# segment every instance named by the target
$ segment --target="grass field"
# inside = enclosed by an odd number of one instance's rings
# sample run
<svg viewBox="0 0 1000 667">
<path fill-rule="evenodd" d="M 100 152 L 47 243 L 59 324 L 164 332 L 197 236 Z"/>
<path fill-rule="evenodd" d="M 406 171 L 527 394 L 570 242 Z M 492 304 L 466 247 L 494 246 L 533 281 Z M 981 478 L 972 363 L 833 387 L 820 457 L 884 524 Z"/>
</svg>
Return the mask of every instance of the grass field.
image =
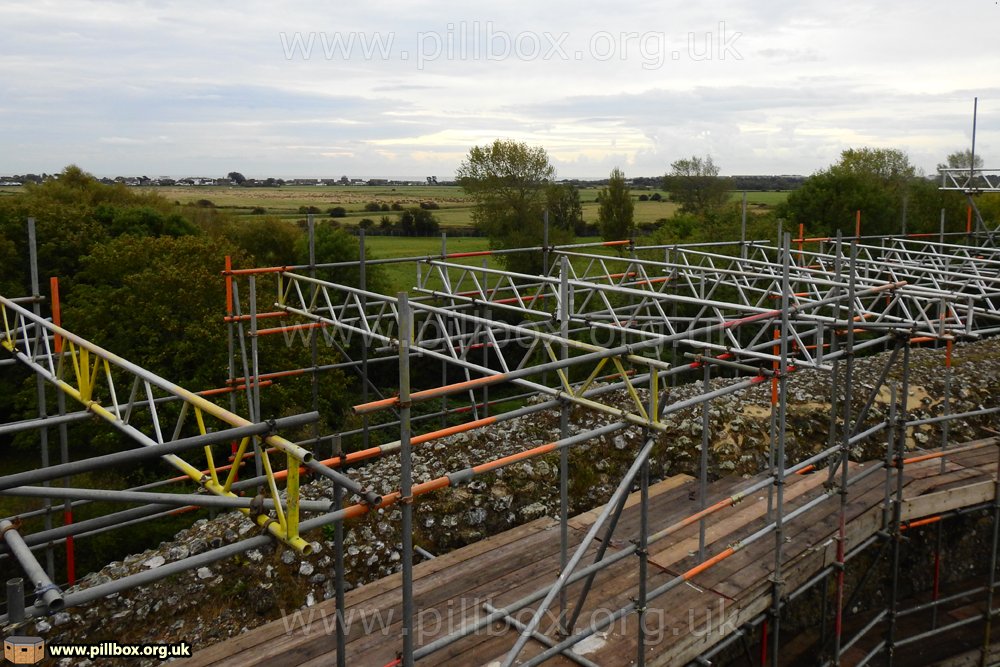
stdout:
<svg viewBox="0 0 1000 667">
<path fill-rule="evenodd" d="M 784 202 L 787 198 L 790 191 L 747 191 L 747 198 L 748 206 L 767 207 L 772 207 Z M 742 192 L 731 192 L 731 200 L 739 202 L 742 198 Z"/>
<path fill-rule="evenodd" d="M 301 219 L 300 206 L 315 206 L 325 215 L 328 208 L 340 206 L 347 210 L 347 216 L 338 219 L 343 225 L 356 226 L 366 217 L 377 223 L 384 214 L 396 218 L 396 211 L 364 211 L 365 205 L 372 202 L 389 205 L 398 204 L 404 207 L 414 207 L 423 202 L 434 202 L 440 207 L 433 212 L 444 228 L 472 226 L 472 203 L 459 186 L 328 186 L 324 187 L 286 186 L 279 188 L 245 188 L 226 186 L 177 186 L 151 189 L 169 199 L 185 205 L 207 199 L 219 208 L 227 209 L 239 215 L 252 215 L 255 208 L 264 209 L 269 214 L 291 219 Z M 667 193 L 661 192 L 663 201 L 639 201 L 635 192 L 635 220 L 637 224 L 651 223 L 673 216 L 678 206 L 667 200 Z M 747 192 L 748 206 L 759 209 L 765 209 L 783 202 L 787 197 L 788 192 Z M 598 216 L 597 197 L 600 189 L 595 187 L 581 188 L 584 221 L 596 224 Z M 740 201 L 742 193 L 732 192 L 732 201 Z"/>
<path fill-rule="evenodd" d="M 240 216 L 264 213 L 290 220 L 302 219 L 301 207 L 316 207 L 325 217 L 329 208 L 340 206 L 346 209 L 347 215 L 337 220 L 342 224 L 355 227 L 366 217 L 378 224 L 383 215 L 396 219 L 397 211 L 364 211 L 365 205 L 371 203 L 414 207 L 423 202 L 434 202 L 440 207 L 433 212 L 444 229 L 472 226 L 472 203 L 459 186 L 284 186 L 277 188 L 246 188 L 231 186 L 170 186 L 147 189 L 181 205 L 196 204 L 204 200 L 219 208 Z M 654 191 L 635 191 L 635 220 L 637 224 L 652 223 L 676 213 L 677 205 L 668 201 L 666 192 L 660 192 L 663 201 L 638 201 L 638 194 L 653 194 Z M 595 224 L 598 217 L 598 187 L 585 187 L 580 190 L 585 222 Z M 769 208 L 785 200 L 788 192 L 748 192 L 748 205 L 757 210 Z M 0 188 L 0 196 L 15 196 L 22 188 Z M 733 201 L 739 201 L 742 193 L 732 192 Z"/>
<path fill-rule="evenodd" d="M 366 238 L 366 246 L 373 258 L 389 258 L 441 256 L 442 244 L 440 237 L 407 237 L 373 236 Z M 393 264 L 386 264 L 381 269 L 385 274 L 389 284 L 389 293 L 408 290 L 416 284 L 416 265 L 412 262 Z M 450 253 L 486 251 L 489 246 L 488 239 L 479 237 L 458 237 L 447 239 L 447 250 Z M 455 260 L 458 263 L 481 266 L 483 257 Z M 494 257 L 487 257 L 487 266 L 497 269 L 498 265 Z"/>
<path fill-rule="evenodd" d="M 433 211 L 443 228 L 472 227 L 472 202 L 458 186 L 400 186 L 394 187 L 352 186 L 312 187 L 304 186 L 286 186 L 279 188 L 244 188 L 225 186 L 190 187 L 166 187 L 150 189 L 182 205 L 208 200 L 217 207 L 229 210 L 239 215 L 252 215 L 255 208 L 264 209 L 268 214 L 290 219 L 301 219 L 300 206 L 316 207 L 325 215 L 328 208 L 340 206 L 347 210 L 347 217 L 338 218 L 342 225 L 355 226 L 366 217 L 378 223 L 383 214 L 395 218 L 397 211 L 366 211 L 364 207 L 371 202 L 408 207 L 418 206 L 423 202 L 434 202 L 440 207 Z M 636 202 L 635 217 L 637 225 L 672 216 L 677 208 L 675 204 L 665 201 Z M 584 219 L 589 223 L 596 223 L 598 215 L 597 188 L 585 188 L 581 191 Z"/>
</svg>

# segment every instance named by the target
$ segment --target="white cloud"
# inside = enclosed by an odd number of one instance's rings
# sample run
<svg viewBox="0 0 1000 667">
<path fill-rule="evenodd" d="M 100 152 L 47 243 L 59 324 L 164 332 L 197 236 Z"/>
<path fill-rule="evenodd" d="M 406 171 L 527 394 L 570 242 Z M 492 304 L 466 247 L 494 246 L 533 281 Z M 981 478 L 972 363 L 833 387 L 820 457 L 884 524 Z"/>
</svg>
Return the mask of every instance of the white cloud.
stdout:
<svg viewBox="0 0 1000 667">
<path fill-rule="evenodd" d="M 668 4 L 582 6 L 569 2 L 484 4 L 448 2 L 330 4 L 316 0 L 285 5 L 257 0 L 238 2 L 47 0 L 0 5 L 0 173 L 56 170 L 73 161 L 96 173 L 225 173 L 233 169 L 256 175 L 423 177 L 428 171 L 447 177 L 470 146 L 503 136 L 544 145 L 563 176 L 600 176 L 617 164 L 636 174 L 659 174 L 678 156 L 711 152 L 726 173 L 809 173 L 834 161 L 841 149 L 861 143 L 905 148 L 928 171 L 950 151 L 969 145 L 971 97 L 980 95 L 979 151 L 1000 165 L 1000 91 L 986 74 L 997 69 L 1000 52 L 988 49 L 1000 11 L 994 3 L 969 2 L 960 21 L 949 21 L 937 2 L 844 2 Z M 302 44 L 312 35 L 311 57 L 286 49 L 295 35 Z"/>
</svg>

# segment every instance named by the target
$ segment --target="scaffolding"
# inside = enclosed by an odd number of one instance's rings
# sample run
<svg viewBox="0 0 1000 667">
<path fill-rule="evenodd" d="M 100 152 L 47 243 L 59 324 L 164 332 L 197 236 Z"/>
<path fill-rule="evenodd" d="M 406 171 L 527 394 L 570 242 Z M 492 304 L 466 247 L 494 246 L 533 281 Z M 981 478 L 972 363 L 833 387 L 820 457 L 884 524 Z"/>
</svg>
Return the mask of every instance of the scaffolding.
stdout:
<svg viewBox="0 0 1000 667">
<path fill-rule="evenodd" d="M 762 660 L 778 665 L 782 647 L 782 610 L 808 587 L 835 581 L 834 630 L 823 657 L 835 665 L 863 634 L 882 628 L 883 637 L 864 662 L 916 640 L 897 632 L 899 547 L 903 474 L 907 466 L 959 453 L 944 428 L 938 452 L 907 455 L 906 432 L 925 424 L 995 414 L 1000 408 L 951 413 L 951 358 L 954 341 L 976 339 L 1000 332 L 1000 254 L 989 233 L 862 237 L 809 238 L 782 233 L 778 244 L 745 238 L 735 242 L 647 247 L 623 241 L 450 254 L 444 236 L 440 255 L 386 260 L 366 259 L 363 232 L 358 262 L 323 264 L 316 262 L 311 219 L 309 265 L 236 269 L 225 259 L 226 313 L 230 362 L 226 388 L 190 392 L 61 327 L 57 281 L 44 297 L 33 267 L 31 296 L 0 299 L 3 326 L 0 348 L 37 377 L 39 418 L 0 426 L 0 434 L 33 429 L 40 433 L 42 460 L 39 469 L 0 477 L 0 494 L 46 499 L 45 530 L 22 536 L 15 516 L 0 523 L 5 553 L 18 560 L 39 598 L 27 608 L 15 582 L 8 590 L 7 624 L 90 601 L 277 541 L 306 554 L 312 546 L 302 535 L 321 526 L 334 525 L 335 605 L 344 618 L 344 521 L 399 504 L 401 514 L 403 627 L 399 663 L 409 666 L 496 622 L 505 622 L 518 633 L 502 664 L 542 664 L 624 617 L 642 618 L 649 604 L 753 544 L 773 542 L 769 608 L 695 658 L 704 665 L 730 642 L 764 628 Z M 492 607 L 480 620 L 420 646 L 414 643 L 413 500 L 529 459 L 559 453 L 560 572 L 551 584 L 504 607 Z M 189 507 L 239 509 L 261 526 L 262 534 L 103 584 L 65 594 L 54 582 L 52 547 L 106 530 L 163 517 Z M 769 453 L 766 474 L 718 502 L 708 503 L 711 402 L 728 394 L 770 390 Z M 698 512 L 653 533 L 647 528 L 649 461 L 670 414 L 699 407 L 703 420 L 698 471 Z M 413 449 L 457 433 L 480 430 L 545 410 L 560 411 L 560 438 L 416 484 L 412 470 Z M 632 428 L 642 429 L 644 440 L 578 548 L 568 539 L 570 448 Z M 359 430 L 320 434 L 317 412 L 273 420 L 261 415 L 261 388 L 288 376 L 311 376 L 315 406 L 320 374 L 337 368 L 356 372 L 360 379 Z M 786 524 L 824 502 L 840 507 L 836 562 L 793 591 L 782 578 Z M 828 376 L 831 411 L 826 448 L 799 462 L 786 453 L 787 381 L 794 372 Z M 846 564 L 860 551 L 880 539 L 892 567 L 888 606 L 853 637 L 844 630 Z M 154 492 L 162 483 L 122 491 L 69 487 L 71 475 L 158 457 L 166 461 L 198 488 L 191 495 Z M 943 416 L 920 420 L 907 413 L 911 348 L 924 345 L 943 346 Z M 639 572 L 635 596 L 601 623 L 578 628 L 579 612 L 597 576 L 629 557 Z M 872 475 L 884 475 L 884 510 L 878 538 L 847 550 L 847 512 L 853 486 Z M 714 553 L 706 534 L 711 521 L 753 493 L 768 493 L 767 524 Z M 658 586 L 648 584 L 649 546 L 697 524 L 697 564 Z M 96 416 L 139 447 L 75 462 L 68 457 L 67 426 Z M 310 362 L 300 368 L 262 372 L 261 336 L 308 332 Z M 346 466 L 383 457 L 399 458 L 401 472 L 392 492 L 380 495 L 351 479 Z M 366 269 L 389 262 L 412 263 L 417 271 L 413 292 L 388 296 L 367 289 Z M 785 501 L 786 478 L 808 470 L 826 475 L 830 491 L 796 507 Z M 627 498 L 636 488 L 640 494 L 641 527 L 627 547 L 608 553 Z M 990 644 L 1000 511 L 1000 494 L 992 493 L 993 536 L 984 615 L 984 656 Z M 543 275 L 527 275 L 489 266 L 487 260 L 515 253 L 542 254 Z M 878 382 L 862 388 L 853 377 L 855 358 L 866 351 L 888 351 Z M 76 523 L 70 521 L 74 505 L 95 500 L 143 504 L 139 507 Z M 332 503 L 299 499 L 300 475 L 308 473 L 331 479 L 336 494 Z M 884 442 L 882 465 L 859 472 L 849 465 L 853 447 Z M 398 392 L 387 396 L 369 380 L 371 364 L 392 364 L 398 371 Z M 538 400 L 498 414 L 490 390 L 504 386 Z M 413 388 L 411 365 L 417 359 L 441 364 L 441 383 Z M 602 426 L 573 433 L 569 422 L 572 407 L 604 414 Z M 351 286 L 317 278 L 320 270 L 358 269 L 360 284 Z M 889 416 L 873 423 L 869 415 L 883 385 L 891 391 Z M 671 390 L 684 380 L 703 383 L 694 397 L 673 401 Z M 62 461 L 53 465 L 48 460 L 48 428 L 58 428 Z M 336 364 L 319 364 L 319 334 L 341 354 Z M 541 635 L 540 623 L 549 609 L 559 615 L 561 633 Z M 377 429 L 398 429 L 398 440 L 372 447 L 369 436 Z M 294 443 L 278 434 L 313 424 L 312 438 Z M 179 456 L 190 449 L 203 452 L 209 466 L 202 470 Z M 337 622 L 337 663 L 347 664 L 344 627 Z M 635 663 L 647 662 L 646 638 L 640 621 Z M 46 415 L 46 387 L 55 387 L 59 414 Z M 518 658 L 530 640 L 547 647 L 524 662 Z M 330 442 L 333 456 L 319 461 L 313 451 Z M 51 520 L 61 499 L 65 523 L 54 527 Z M 246 397 L 247 418 L 237 414 L 237 395 Z M 263 298 L 260 280 L 266 277 L 276 292 Z M 447 417 L 462 414 L 472 419 L 449 427 Z M 529 622 L 518 622 L 516 612 L 533 608 Z M 570 584 L 585 582 L 579 596 L 569 596 Z M 588 548 L 597 541 L 602 546 L 588 563 Z M 440 405 L 418 416 L 414 405 Z M 228 396 L 228 409 L 208 399 Z M 46 551 L 46 566 L 35 560 L 38 549 Z M 708 380 L 727 378 L 714 390 Z M 67 398 L 81 406 L 68 412 Z M 261 489 L 253 499 L 241 493 Z"/>
</svg>

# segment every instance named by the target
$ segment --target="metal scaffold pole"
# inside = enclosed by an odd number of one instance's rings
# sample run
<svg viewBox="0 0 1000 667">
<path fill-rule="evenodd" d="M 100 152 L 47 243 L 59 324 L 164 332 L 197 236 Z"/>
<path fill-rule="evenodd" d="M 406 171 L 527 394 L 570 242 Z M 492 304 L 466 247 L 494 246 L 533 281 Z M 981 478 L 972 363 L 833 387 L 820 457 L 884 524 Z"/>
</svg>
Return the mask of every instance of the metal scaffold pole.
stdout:
<svg viewBox="0 0 1000 667">
<path fill-rule="evenodd" d="M 367 318 L 367 272 L 366 268 L 368 263 L 366 252 L 366 232 L 362 228 L 359 232 L 359 287 L 361 291 L 359 309 L 363 317 Z M 369 354 L 370 340 L 363 332 L 360 337 L 361 349 L 361 372 L 362 376 L 361 389 L 362 401 L 366 403 L 369 399 L 368 376 L 369 378 Z M 362 448 L 367 450 L 370 446 L 369 417 L 366 413 L 362 418 Z"/>
<path fill-rule="evenodd" d="M 29 259 L 32 299 L 32 310 L 36 316 L 41 317 L 41 298 L 39 278 L 36 226 L 34 218 L 27 218 Z M 37 414 L 40 420 L 47 420 L 47 396 L 45 379 L 40 375 L 36 375 Z M 48 428 L 44 427 L 38 430 L 39 443 L 40 465 L 42 469 L 47 468 L 50 460 Z M 45 548 L 45 568 L 49 578 L 55 578 L 54 552 L 50 545 Z M 45 530 L 50 530 L 52 526 L 51 507 L 51 499 L 46 496 L 43 500 L 45 511 L 44 520 Z M 36 336 L 43 337 L 46 333 L 40 329 L 36 329 Z"/>
<path fill-rule="evenodd" d="M 559 466 L 560 546 L 560 568 L 565 568 L 568 560 L 569 538 L 569 449 L 564 448 L 560 451 Z M 570 297 L 570 289 L 568 281 L 569 259 L 563 255 L 560 259 L 560 286 L 559 315 L 560 335 L 567 340 L 569 336 L 569 325 L 571 310 Z M 560 403 L 560 438 L 566 438 L 569 434 L 570 404 L 563 399 Z M 559 615 L 562 634 L 567 635 L 572 634 L 572 628 L 563 625 L 567 611 L 567 592 L 564 588 L 559 594 Z M 563 344 L 560 351 L 561 358 L 566 361 L 569 357 L 569 345 Z M 560 372 L 566 374 L 567 386 L 569 383 L 569 369 Z M 545 226 L 548 230 L 548 214 L 546 210 Z"/>
<path fill-rule="evenodd" d="M 648 623 L 690 601 L 685 594 L 715 595 L 754 567 L 754 606 L 733 634 L 698 645 L 702 665 L 739 641 L 760 636 L 761 664 L 780 665 L 791 659 L 790 604 L 811 586 L 823 586 L 818 649 L 833 665 L 864 656 L 901 662 L 909 637 L 903 614 L 929 610 L 932 631 L 948 631 L 937 622 L 956 592 L 938 593 L 940 558 L 947 545 L 937 524 L 932 599 L 907 609 L 901 531 L 939 519 L 910 509 L 904 464 L 949 475 L 974 444 L 951 445 L 948 422 L 998 413 L 1000 408 L 952 406 L 953 342 L 1000 334 L 1000 251 L 922 238 L 861 237 L 856 225 L 848 256 L 841 237 L 810 239 L 780 231 L 780 243 L 748 239 L 747 197 L 744 193 L 739 242 L 640 247 L 633 240 L 489 251 L 451 252 L 442 234 L 440 255 L 368 261 L 362 231 L 357 261 L 323 264 L 317 254 L 317 223 L 310 215 L 308 265 L 226 269 L 227 387 L 190 392 L 61 328 L 53 299 L 53 323 L 40 314 L 37 274 L 27 299 L 0 298 L 0 348 L 40 382 L 39 416 L 0 427 L 0 435 L 59 427 L 61 463 L 0 477 L 0 495 L 49 499 L 34 517 L 51 517 L 61 498 L 67 525 L 6 534 L 0 555 L 34 570 L 34 555 L 69 540 L 203 506 L 266 513 L 246 539 L 63 596 L 73 606 L 277 541 L 308 554 L 307 531 L 332 526 L 336 665 L 360 663 L 347 623 L 345 534 L 359 518 L 399 514 L 401 576 L 392 585 L 400 665 L 454 659 L 464 638 L 499 624 L 511 634 L 491 645 L 502 665 L 537 665 L 559 656 L 587 666 L 603 660 L 572 653 L 581 640 L 628 636 L 628 653 L 638 666 L 664 659 L 696 660 L 695 645 L 657 644 Z M 518 599 L 477 605 L 478 617 L 422 642 L 421 613 L 428 601 L 414 542 L 414 499 L 476 480 L 468 493 L 479 493 L 490 476 L 533 460 L 553 460 L 558 451 L 559 471 L 545 499 L 548 527 L 535 578 L 518 580 Z M 183 474 L 130 490 L 88 489 L 71 475 L 163 457 Z M 318 415 L 325 400 L 319 373 L 348 368 L 362 377 L 354 428 L 324 435 L 323 423 L 339 423 L 340 415 Z M 735 471 L 745 482 L 714 481 L 732 433 L 726 424 L 729 405 L 758 421 L 760 456 Z M 943 399 L 937 412 L 910 415 L 909 391 L 923 362 L 910 348 L 944 344 Z M 68 429 L 90 415 L 108 424 L 137 447 L 70 462 Z M 830 432 L 804 444 L 798 436 L 800 389 L 798 374 L 822 377 L 831 413 L 812 420 Z M 312 412 L 268 420 L 279 394 L 262 403 L 263 387 L 308 374 Z M 387 296 L 369 289 L 372 266 L 414 261 L 421 271 L 414 292 Z M 263 336 L 309 330 L 308 363 L 262 372 L 272 360 Z M 581 503 L 570 461 L 600 469 L 601 482 L 588 489 L 604 506 L 571 520 Z M 542 252 L 546 271 L 536 276 L 491 267 L 485 258 Z M 538 428 L 525 437 L 497 438 L 458 465 L 452 454 L 468 439 L 524 425 Z M 940 449 L 906 458 L 907 433 L 940 423 Z M 853 611 L 869 580 L 883 578 L 886 602 L 864 619 Z M 995 479 L 992 499 L 979 494 L 948 516 L 994 509 L 993 542 L 1000 533 L 1000 502 Z M 73 523 L 68 513 L 79 504 L 96 501 L 142 505 Z M 975 588 L 978 600 L 986 590 L 984 654 L 989 651 L 997 551 L 993 545 L 989 586 Z M 301 474 L 332 481 L 332 500 L 299 493 Z M 323 366 L 318 329 L 343 357 Z M 854 568 L 852 558 L 879 547 L 878 567 Z M 45 412 L 45 386 L 56 388 L 58 415 Z M 232 460 L 216 466 L 212 453 L 232 442 Z M 382 377 L 398 380 L 398 396 L 381 396 Z M 451 558 L 442 553 L 431 568 L 446 579 Z M 398 442 L 374 438 L 375 428 L 399 429 Z M 295 428 L 307 441 L 291 443 L 277 432 Z M 862 497 L 873 531 L 856 522 Z M 359 288 L 334 279 L 357 270 Z M 615 452 L 584 446 L 614 438 Z M 653 483 L 664 474 L 677 476 L 677 488 Z M 875 447 L 881 460 L 864 462 L 857 454 Z M 244 392 L 250 420 L 235 414 Z M 373 478 L 397 464 L 400 478 Z M 30 617 L 50 611 L 40 602 L 26 610 Z M 306 447 L 323 447 L 330 457 L 320 461 Z M 888 420 L 878 415 L 889 386 Z M 525 520 L 512 505 L 504 521 Z M 197 467 L 178 455 L 197 450 Z M 66 395 L 83 406 L 67 413 Z M 798 539 L 823 534 L 805 548 Z M 273 471 L 272 456 L 288 457 Z"/>
<path fill-rule="evenodd" d="M 399 400 L 400 422 L 400 498 L 402 518 L 402 594 L 403 598 L 402 655 L 402 667 L 412 667 L 414 659 L 413 545 L 412 526 L 413 501 L 411 472 L 410 393 L 410 349 L 412 330 L 412 317 L 407 293 L 401 291 L 398 295 L 399 321 Z"/>
<path fill-rule="evenodd" d="M 852 410 L 855 354 L 856 287 L 857 241 L 853 240 L 850 245 L 848 272 L 847 306 L 843 403 L 842 431 L 840 441 L 839 475 L 840 479 L 839 489 L 840 503 L 836 551 L 836 587 L 833 658 L 835 666 L 840 664 L 843 629 L 843 618 L 845 602 L 846 548 L 847 535 L 846 529 L 849 476 L 849 462 L 852 431 Z M 838 250 L 840 244 L 838 235 Z"/>
<path fill-rule="evenodd" d="M 985 619 L 980 663 L 981 667 L 986 667 L 991 664 L 990 656 L 992 648 L 992 626 L 998 610 L 994 609 L 994 599 L 997 582 L 998 551 L 1000 540 L 1000 440 L 997 444 L 997 467 L 994 479 L 994 488 L 992 508 L 992 534 L 986 592 L 984 619 Z"/>
<path fill-rule="evenodd" d="M 773 644 L 771 655 L 772 665 L 778 667 L 780 655 L 781 599 L 784 584 L 782 570 L 784 551 L 784 523 L 785 519 L 784 490 L 786 471 L 785 448 L 785 428 L 787 412 L 787 377 L 789 372 L 788 347 L 790 288 L 789 280 L 791 257 L 790 234 L 784 233 L 782 239 L 781 321 L 780 348 L 778 420 L 777 446 L 775 454 L 775 469 L 774 476 L 776 513 L 774 537 L 775 541 L 774 568 L 772 579 L 771 635 Z"/>
<path fill-rule="evenodd" d="M 342 521 L 337 521 L 334 525 L 335 593 L 337 653 L 337 667 L 346 667 L 346 633 L 345 629 L 346 617 L 345 590 L 344 537 L 344 527 Z M 344 489 L 337 481 L 333 481 L 334 497 L 333 511 L 341 511 L 343 507 L 344 495 Z M 332 452 L 333 457 L 339 457 L 343 455 L 342 442 L 339 434 L 334 434 Z"/>
</svg>

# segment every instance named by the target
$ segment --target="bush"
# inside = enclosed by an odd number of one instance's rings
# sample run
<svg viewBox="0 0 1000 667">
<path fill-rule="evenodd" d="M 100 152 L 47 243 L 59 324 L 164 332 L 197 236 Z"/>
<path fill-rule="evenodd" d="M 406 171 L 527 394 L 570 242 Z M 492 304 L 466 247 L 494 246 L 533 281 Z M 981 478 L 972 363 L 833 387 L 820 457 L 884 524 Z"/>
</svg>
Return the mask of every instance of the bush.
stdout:
<svg viewBox="0 0 1000 667">
<path fill-rule="evenodd" d="M 638 201 L 642 202 L 649 201 L 649 196 L 645 194 L 640 194 L 638 197 Z"/>
<path fill-rule="evenodd" d="M 381 210 L 381 205 L 377 202 L 373 202 L 366 203 L 363 209 L 367 212 L 377 212 Z"/>
<path fill-rule="evenodd" d="M 364 218 L 359 221 L 358 226 L 362 229 L 366 230 L 371 228 L 375 224 L 373 220 L 369 218 Z"/>
<path fill-rule="evenodd" d="M 426 202 L 421 202 L 419 206 L 421 209 L 428 210 L 436 210 L 440 208 L 436 202 L 432 201 L 428 201 Z"/>
<path fill-rule="evenodd" d="M 197 207 L 208 208 L 215 208 L 216 206 L 211 200 L 205 199 L 199 199 L 196 203 Z"/>
<path fill-rule="evenodd" d="M 263 215 L 267 213 L 266 208 L 258 206 L 256 206 L 251 209 L 251 214 L 256 215 Z"/>
<path fill-rule="evenodd" d="M 328 208 L 327 212 L 330 217 L 334 218 L 347 217 L 347 211 L 344 207 L 338 206 L 336 207 Z"/>
<path fill-rule="evenodd" d="M 651 202 L 652 201 L 660 201 L 662 200 L 662 196 L 661 194 L 657 192 L 658 193 L 653 193 L 650 197 Z"/>
<path fill-rule="evenodd" d="M 321 210 L 315 206 L 303 206 L 305 205 L 299 207 L 298 212 L 301 214 L 320 214 Z"/>
<path fill-rule="evenodd" d="M 424 209 L 418 208 L 411 208 L 403 213 L 400 217 L 398 227 L 403 234 L 408 236 L 412 235 L 425 236 L 435 234 L 439 231 L 439 223 L 433 214 Z"/>
<path fill-rule="evenodd" d="M 400 211 L 404 210 L 404 209 L 403 205 L 399 202 L 394 202 L 391 206 L 391 210 L 394 211 Z"/>
</svg>

